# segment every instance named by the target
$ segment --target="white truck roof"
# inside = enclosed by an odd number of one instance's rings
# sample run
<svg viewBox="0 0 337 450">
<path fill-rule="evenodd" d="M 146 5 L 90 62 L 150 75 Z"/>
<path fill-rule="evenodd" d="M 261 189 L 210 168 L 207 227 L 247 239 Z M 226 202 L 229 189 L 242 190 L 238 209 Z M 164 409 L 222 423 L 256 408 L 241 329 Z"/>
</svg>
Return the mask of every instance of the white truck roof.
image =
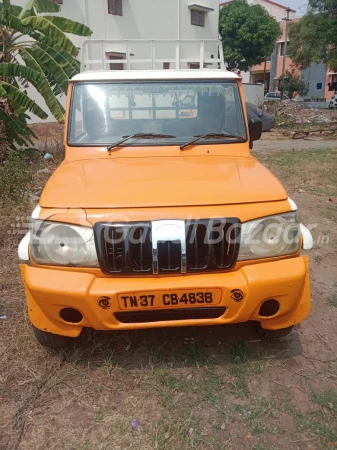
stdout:
<svg viewBox="0 0 337 450">
<path fill-rule="evenodd" d="M 226 79 L 235 80 L 240 78 L 239 76 L 232 72 L 226 70 L 216 69 L 198 69 L 194 70 L 188 69 L 190 70 L 120 70 L 98 71 L 86 71 L 78 74 L 72 78 L 72 81 L 78 82 L 89 81 L 114 81 L 119 80 L 123 81 L 144 80 L 202 80 L 207 79 L 222 80 Z"/>
</svg>

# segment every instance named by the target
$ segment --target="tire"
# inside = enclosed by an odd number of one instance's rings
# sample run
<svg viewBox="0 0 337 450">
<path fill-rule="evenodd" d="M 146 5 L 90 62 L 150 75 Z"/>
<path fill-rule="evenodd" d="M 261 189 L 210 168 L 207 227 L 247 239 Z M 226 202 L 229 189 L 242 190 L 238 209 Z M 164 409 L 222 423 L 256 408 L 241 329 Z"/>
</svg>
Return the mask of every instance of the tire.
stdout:
<svg viewBox="0 0 337 450">
<path fill-rule="evenodd" d="M 48 332 L 42 331 L 38 329 L 32 325 L 35 337 L 40 344 L 45 347 L 51 349 L 59 349 L 66 348 L 72 346 L 76 339 L 76 338 L 67 337 L 67 336 L 56 335 Z"/>
<path fill-rule="evenodd" d="M 263 338 L 273 340 L 282 338 L 287 336 L 291 333 L 294 328 L 294 326 L 289 327 L 284 329 L 274 330 L 267 330 L 262 328 L 260 323 L 258 323 L 258 329 L 259 333 Z"/>
</svg>

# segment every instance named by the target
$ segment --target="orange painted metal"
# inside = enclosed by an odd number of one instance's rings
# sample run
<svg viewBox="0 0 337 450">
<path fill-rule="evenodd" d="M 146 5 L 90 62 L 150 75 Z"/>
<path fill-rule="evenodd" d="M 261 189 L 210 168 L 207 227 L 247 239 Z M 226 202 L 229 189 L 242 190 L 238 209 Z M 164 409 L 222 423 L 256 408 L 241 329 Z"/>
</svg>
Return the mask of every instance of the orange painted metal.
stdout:
<svg viewBox="0 0 337 450">
<path fill-rule="evenodd" d="M 259 321 L 264 328 L 272 330 L 288 327 L 304 320 L 310 312 L 310 287 L 308 258 L 299 256 L 299 251 L 296 255 L 265 260 L 238 262 L 232 270 L 221 273 L 166 276 L 114 277 L 103 274 L 100 269 L 38 266 L 33 260 L 29 265 L 20 265 L 25 288 L 30 320 L 38 329 L 56 334 L 77 337 L 85 326 L 100 330 L 116 330 L 184 326 L 215 325 L 245 322 L 251 320 Z M 188 148 L 182 151 L 177 146 L 151 147 L 122 147 L 108 155 L 107 147 L 71 147 L 67 145 L 68 121 L 73 83 L 70 82 L 65 133 L 66 158 L 49 180 L 40 200 L 40 219 L 76 224 L 91 227 L 98 222 L 118 222 L 174 219 L 189 220 L 225 217 L 238 217 L 243 222 L 292 211 L 286 191 L 275 177 L 250 154 L 249 143 L 209 145 Z M 217 319 L 202 319 L 141 323 L 120 323 L 114 314 L 124 310 L 120 302 L 122 295 L 155 295 L 154 307 L 160 307 L 163 294 L 172 295 L 212 292 L 216 301 L 209 306 L 225 307 L 225 314 Z M 280 302 L 280 310 L 274 317 L 259 317 L 260 306 L 269 298 Z M 82 313 L 84 319 L 78 324 L 67 323 L 59 316 L 62 308 L 74 308 Z M 232 291 L 242 291 L 242 300 L 234 299 Z M 242 86 L 239 81 L 240 92 L 244 102 Z"/>
<path fill-rule="evenodd" d="M 245 322 L 251 320 L 260 321 L 265 329 L 275 329 L 284 328 L 300 322 L 306 318 L 310 310 L 310 290 L 308 257 L 298 257 L 297 258 L 246 266 L 237 271 L 220 274 L 191 275 L 176 277 L 108 278 L 99 278 L 89 273 L 73 272 L 31 267 L 22 264 L 21 271 L 24 280 L 30 320 L 39 329 L 56 334 L 75 337 L 79 335 L 84 327 L 90 327 L 99 330 L 117 330 L 183 326 L 216 325 Z M 114 314 L 121 311 L 118 301 L 118 295 L 126 291 L 131 292 L 167 291 L 168 293 L 180 290 L 191 290 L 196 291 L 213 289 L 215 287 L 222 289 L 221 301 L 215 306 L 227 308 L 224 315 L 217 319 L 186 320 L 128 324 L 119 322 Z M 262 303 L 269 299 L 279 300 L 280 310 L 275 316 L 268 318 L 259 317 L 259 311 Z M 60 311 L 64 308 L 75 308 L 83 314 L 83 320 L 78 324 L 67 324 L 60 316 Z M 239 302 L 232 298 L 232 290 L 240 290 L 243 294 L 243 300 Z M 102 297 L 109 299 L 110 308 L 106 309 L 102 308 L 99 303 Z"/>
</svg>

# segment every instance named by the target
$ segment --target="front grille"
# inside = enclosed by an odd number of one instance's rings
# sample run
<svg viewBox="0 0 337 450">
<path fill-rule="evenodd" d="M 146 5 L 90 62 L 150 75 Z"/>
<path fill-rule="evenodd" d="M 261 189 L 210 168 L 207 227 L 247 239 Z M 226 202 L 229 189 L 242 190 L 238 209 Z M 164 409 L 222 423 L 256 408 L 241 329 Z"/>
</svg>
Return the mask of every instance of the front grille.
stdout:
<svg viewBox="0 0 337 450">
<path fill-rule="evenodd" d="M 192 272 L 209 271 L 207 272 L 226 270 L 232 268 L 236 262 L 238 254 L 241 225 L 238 219 L 216 219 L 210 220 L 195 221 L 190 223 L 186 226 L 186 240 L 187 262 L 187 268 L 188 272 Z"/>
<path fill-rule="evenodd" d="M 198 320 L 207 319 L 216 319 L 222 317 L 226 310 L 224 307 L 214 307 L 212 308 L 199 308 L 163 310 L 141 311 L 115 313 L 115 317 L 119 322 L 128 324 L 141 323 L 161 322 L 166 321 Z"/>
<path fill-rule="evenodd" d="M 108 223 L 96 223 L 95 228 L 95 238 L 98 257 L 101 269 L 104 273 L 112 275 L 151 275 L 155 274 L 166 275 L 186 273 L 212 273 L 231 269 L 236 263 L 239 250 L 241 225 L 239 219 L 216 219 L 182 222 L 182 235 L 180 240 L 175 238 L 166 240 L 161 239 L 157 241 L 156 258 L 156 265 L 153 258 L 152 226 L 151 222 L 114 224 Z M 158 266 L 157 271 L 153 268 Z"/>
<path fill-rule="evenodd" d="M 109 274 L 121 275 L 126 274 L 143 275 L 152 273 L 152 252 L 151 229 L 151 223 L 111 224 L 104 224 L 100 223 L 95 225 L 95 238 L 98 257 L 101 268 L 104 273 Z"/>
</svg>

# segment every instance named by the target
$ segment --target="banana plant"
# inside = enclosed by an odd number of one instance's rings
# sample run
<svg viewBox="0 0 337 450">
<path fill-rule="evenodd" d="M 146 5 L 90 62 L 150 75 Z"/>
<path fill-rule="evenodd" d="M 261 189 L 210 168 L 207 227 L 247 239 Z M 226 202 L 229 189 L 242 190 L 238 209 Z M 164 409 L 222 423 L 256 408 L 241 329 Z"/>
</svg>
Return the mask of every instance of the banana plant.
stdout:
<svg viewBox="0 0 337 450">
<path fill-rule="evenodd" d="M 0 143 L 5 139 L 9 140 L 12 147 L 15 143 L 21 146 L 31 144 L 31 138 L 36 137 L 28 126 L 27 121 L 31 112 L 43 120 L 49 116 L 26 92 L 29 85 L 33 85 L 43 98 L 50 112 L 60 124 L 65 121 L 65 111 L 58 98 L 59 94 L 66 94 L 67 90 L 68 80 L 80 71 L 80 64 L 77 58 L 78 50 L 67 34 L 72 34 L 87 37 L 93 33 L 86 25 L 52 14 L 60 12 L 60 6 L 52 0 L 28 0 L 24 7 L 12 5 L 10 0 L 1 0 L 0 5 L 0 122 L 7 132 L 0 139 Z"/>
</svg>

